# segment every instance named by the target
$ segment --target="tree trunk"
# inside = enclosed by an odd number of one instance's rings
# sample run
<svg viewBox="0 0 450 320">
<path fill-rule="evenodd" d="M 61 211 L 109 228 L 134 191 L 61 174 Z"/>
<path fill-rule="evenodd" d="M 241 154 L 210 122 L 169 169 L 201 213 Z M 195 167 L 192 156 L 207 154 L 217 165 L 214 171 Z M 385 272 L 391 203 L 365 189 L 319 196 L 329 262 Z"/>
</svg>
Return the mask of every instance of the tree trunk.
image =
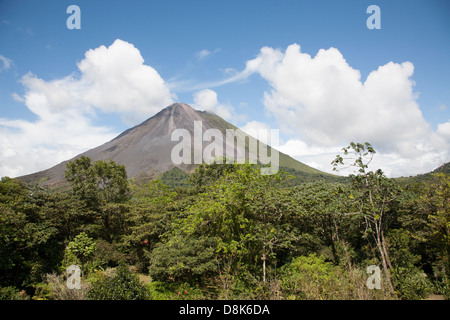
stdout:
<svg viewBox="0 0 450 320">
<path fill-rule="evenodd" d="M 446 273 L 448 278 L 450 278 L 450 245 L 447 241 L 447 268 Z"/>
<path fill-rule="evenodd" d="M 385 244 L 386 243 L 384 238 L 384 234 L 382 230 L 381 232 L 381 241 L 382 246 L 386 259 L 388 266 L 391 269 L 389 270 L 394 270 L 394 269 L 390 261 L 390 257 L 389 256 L 388 251 Z"/>
<path fill-rule="evenodd" d="M 263 261 L 263 281 L 265 284 L 266 280 L 266 257 L 265 246 L 264 244 L 263 251 L 262 259 Z"/>
<path fill-rule="evenodd" d="M 380 226 L 375 222 L 376 231 L 377 235 L 375 241 L 376 239 L 376 244 L 380 254 L 382 262 L 383 268 L 389 288 L 390 292 L 394 297 L 395 295 L 395 291 L 393 287 L 389 273 L 388 266 L 387 264 L 385 250 L 383 249 L 384 245 L 381 240 L 381 237 Z"/>
</svg>

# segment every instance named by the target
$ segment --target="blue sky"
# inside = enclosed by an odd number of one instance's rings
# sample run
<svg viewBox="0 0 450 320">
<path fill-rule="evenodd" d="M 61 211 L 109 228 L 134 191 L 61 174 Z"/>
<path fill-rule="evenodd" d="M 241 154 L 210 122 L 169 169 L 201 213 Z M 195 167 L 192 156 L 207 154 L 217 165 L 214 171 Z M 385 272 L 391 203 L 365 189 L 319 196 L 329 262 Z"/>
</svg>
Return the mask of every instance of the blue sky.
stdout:
<svg viewBox="0 0 450 320">
<path fill-rule="evenodd" d="M 280 150 L 321 170 L 331 171 L 330 163 L 337 151 L 351 141 L 369 140 L 379 152 L 374 165 L 381 167 L 390 176 L 410 175 L 426 172 L 449 160 L 450 130 L 450 3 L 445 0 L 388 1 L 374 0 L 311 1 L 307 0 L 257 1 L 174 1 L 40 1 L 2 0 L 0 6 L 0 175 L 18 176 L 47 168 L 108 140 L 129 127 L 143 121 L 171 102 L 185 102 L 199 109 L 215 112 L 249 132 L 258 128 L 279 128 L 281 135 Z M 68 5 L 77 4 L 81 10 L 81 30 L 69 30 L 66 25 Z M 368 6 L 373 4 L 381 8 L 381 29 L 369 30 L 366 25 Z M 141 82 L 156 90 L 142 89 Z"/>
</svg>

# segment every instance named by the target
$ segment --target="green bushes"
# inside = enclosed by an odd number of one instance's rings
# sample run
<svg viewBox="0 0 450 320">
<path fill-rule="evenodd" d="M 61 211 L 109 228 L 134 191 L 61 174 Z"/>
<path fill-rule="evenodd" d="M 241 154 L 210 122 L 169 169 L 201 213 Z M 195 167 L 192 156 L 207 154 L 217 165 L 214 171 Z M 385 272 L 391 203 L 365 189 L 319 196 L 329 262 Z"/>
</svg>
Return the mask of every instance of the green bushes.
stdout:
<svg viewBox="0 0 450 320">
<path fill-rule="evenodd" d="M 159 243 L 149 256 L 150 264 L 150 274 L 153 278 L 168 281 L 188 282 L 192 283 L 201 281 L 217 269 L 217 262 L 215 258 L 215 240 L 203 238 L 198 239 L 192 238 L 175 238 L 166 243 Z"/>
<path fill-rule="evenodd" d="M 28 300 L 29 298 L 23 290 L 18 290 L 17 288 L 10 286 L 6 287 L 1 287 L 0 290 L 0 300 Z"/>
<path fill-rule="evenodd" d="M 206 298 L 205 296 L 199 288 L 197 284 L 193 286 L 187 283 L 176 283 L 156 281 L 152 281 L 148 283 L 147 282 L 146 286 L 152 299 L 157 300 L 201 300 Z"/>
<path fill-rule="evenodd" d="M 331 263 L 325 261 L 324 257 L 313 254 L 306 257 L 302 256 L 296 258 L 282 269 L 282 274 L 281 286 L 285 294 L 287 299 L 327 299 L 336 296 L 336 290 L 339 282 L 337 271 Z"/>
<path fill-rule="evenodd" d="M 395 286 L 397 294 L 400 299 L 409 300 L 418 300 L 423 299 L 433 292 L 433 285 L 424 272 L 417 268 L 402 268 L 397 271 L 395 279 Z"/>
<path fill-rule="evenodd" d="M 32 300 L 83 300 L 85 297 L 85 293 L 89 290 L 90 286 L 89 282 L 83 281 L 79 281 L 82 289 L 72 289 L 67 286 L 67 279 L 66 275 L 62 274 L 50 273 L 52 274 L 47 274 L 43 282 L 37 284 L 35 293 Z"/>
<path fill-rule="evenodd" d="M 141 283 L 136 275 L 130 271 L 128 266 L 122 263 L 118 266 L 113 275 L 108 275 L 100 271 L 94 278 L 91 284 L 91 288 L 88 292 L 86 298 L 92 300 L 146 300 L 150 299 L 150 294 L 146 287 Z"/>
<path fill-rule="evenodd" d="M 283 267 L 281 273 L 281 288 L 285 299 L 304 300 L 324 300 L 377 299 L 391 299 L 385 283 L 381 289 L 370 290 L 366 285 L 368 275 L 361 270 L 355 268 L 345 269 L 340 266 L 336 266 L 331 263 L 326 261 L 324 256 L 318 256 L 314 253 L 307 256 L 301 256 L 296 258 L 289 264 Z"/>
</svg>

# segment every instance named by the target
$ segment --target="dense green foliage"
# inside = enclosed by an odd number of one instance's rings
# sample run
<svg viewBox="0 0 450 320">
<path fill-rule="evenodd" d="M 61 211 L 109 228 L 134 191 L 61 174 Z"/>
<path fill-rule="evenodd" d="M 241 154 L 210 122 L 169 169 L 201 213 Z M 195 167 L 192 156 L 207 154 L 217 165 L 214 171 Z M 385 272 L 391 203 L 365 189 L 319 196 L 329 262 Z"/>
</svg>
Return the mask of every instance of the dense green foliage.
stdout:
<svg viewBox="0 0 450 320">
<path fill-rule="evenodd" d="M 137 276 L 132 272 L 128 268 L 124 263 L 121 263 L 115 271 L 113 275 L 97 274 L 93 277 L 92 284 L 92 289 L 87 294 L 87 298 L 91 300 L 145 300 L 150 298 L 149 292 L 139 280 Z"/>
<path fill-rule="evenodd" d="M 448 278 L 450 274 L 449 205 L 450 177 L 444 172 L 436 173 L 423 181 L 389 179 L 380 171 L 368 171 L 367 164 L 376 152 L 369 144 L 351 144 L 332 162 L 338 168 L 342 165 L 354 166 L 358 171 L 348 178 L 315 180 L 282 171 L 275 175 L 261 175 L 257 166 L 219 164 L 201 165 L 189 177 L 176 169 L 145 185 L 137 185 L 127 180 L 125 168 L 112 162 L 94 161 L 84 157 L 67 164 L 66 178 L 71 187 L 69 191 L 61 192 L 28 185 L 6 177 L 0 181 L 0 299 L 422 299 L 433 293 L 449 297 Z M 66 286 L 66 267 L 79 264 L 83 273 L 81 293 Z M 381 288 L 371 290 L 366 285 L 366 267 L 376 264 L 381 270 Z"/>
<path fill-rule="evenodd" d="M 188 181 L 189 177 L 189 175 L 177 167 L 173 167 L 173 168 L 165 172 L 159 176 L 158 180 L 159 180 L 165 185 L 171 187 L 188 187 L 189 185 Z"/>
</svg>

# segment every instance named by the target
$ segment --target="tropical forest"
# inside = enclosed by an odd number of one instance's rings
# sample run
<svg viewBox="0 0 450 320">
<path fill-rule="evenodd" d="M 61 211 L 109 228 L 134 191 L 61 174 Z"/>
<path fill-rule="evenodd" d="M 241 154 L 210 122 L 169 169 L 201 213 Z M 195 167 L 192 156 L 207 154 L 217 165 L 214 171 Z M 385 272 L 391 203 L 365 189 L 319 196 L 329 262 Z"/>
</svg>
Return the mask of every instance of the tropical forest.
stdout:
<svg viewBox="0 0 450 320">
<path fill-rule="evenodd" d="M 58 188 L 47 188 L 38 183 L 29 184 L 18 179 L 3 177 L 0 183 L 0 299 L 7 300 L 286 300 L 419 300 L 432 298 L 449 299 L 450 251 L 450 192 L 449 163 L 430 173 L 413 177 L 389 178 L 379 169 L 369 170 L 370 163 L 377 153 L 369 143 L 351 143 L 329 163 L 338 173 L 345 169 L 351 173 L 347 175 L 306 176 L 294 170 L 281 167 L 277 174 L 262 175 L 259 165 L 219 163 L 202 164 L 189 174 L 175 167 L 149 182 L 128 180 L 126 167 L 111 161 L 94 161 L 84 156 L 68 162 L 64 173 L 67 184 Z"/>
</svg>

